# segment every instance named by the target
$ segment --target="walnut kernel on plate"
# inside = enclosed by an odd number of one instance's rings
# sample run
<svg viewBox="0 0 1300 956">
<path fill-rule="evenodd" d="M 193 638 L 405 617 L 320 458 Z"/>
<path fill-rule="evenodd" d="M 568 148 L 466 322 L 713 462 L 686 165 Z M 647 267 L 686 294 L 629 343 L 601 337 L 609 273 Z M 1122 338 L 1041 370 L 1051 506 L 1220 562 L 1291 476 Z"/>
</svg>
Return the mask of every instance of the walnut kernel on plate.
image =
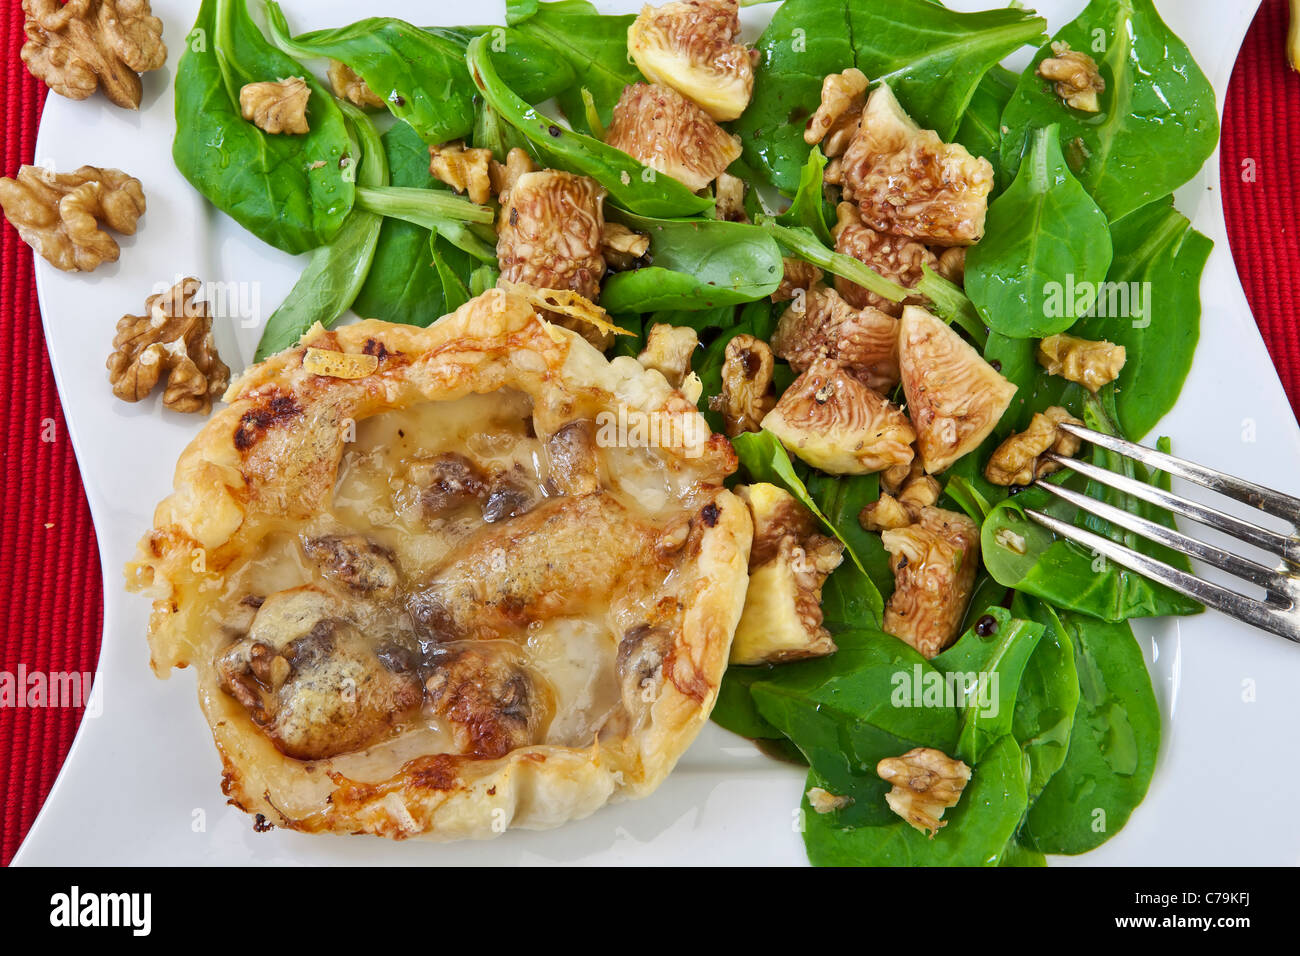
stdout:
<svg viewBox="0 0 1300 956">
<path fill-rule="evenodd" d="M 146 300 L 145 315 L 124 315 L 119 321 L 113 343 L 114 351 L 106 363 L 114 395 L 126 402 L 137 402 L 148 396 L 160 381 L 165 381 L 162 404 L 173 411 L 209 413 L 213 398 L 222 394 L 229 383 L 229 369 L 220 359 L 212 339 L 212 319 L 207 303 L 196 298 L 202 285 L 197 278 L 184 278 L 166 292 L 152 295 Z"/>
<path fill-rule="evenodd" d="M 35 166 L 23 165 L 16 179 L 0 178 L 0 204 L 6 217 L 26 243 L 58 269 L 71 272 L 93 270 L 106 261 L 116 261 L 120 253 L 119 244 L 100 227 L 100 223 L 119 234 L 133 235 L 147 205 L 140 181 L 119 170 L 83 166 L 71 173 L 61 174 Z"/>
</svg>

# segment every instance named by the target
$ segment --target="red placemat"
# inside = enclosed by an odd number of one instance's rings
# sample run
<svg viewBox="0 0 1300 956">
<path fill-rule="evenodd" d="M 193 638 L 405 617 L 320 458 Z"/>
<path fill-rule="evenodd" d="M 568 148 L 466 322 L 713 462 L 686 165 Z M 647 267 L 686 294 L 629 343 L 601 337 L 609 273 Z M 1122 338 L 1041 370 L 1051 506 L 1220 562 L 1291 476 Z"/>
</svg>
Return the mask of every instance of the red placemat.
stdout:
<svg viewBox="0 0 1300 956">
<path fill-rule="evenodd" d="M 0 579 L 10 582 L 0 635 L 0 672 L 83 672 L 95 669 L 102 626 L 101 578 L 94 534 L 81 482 L 66 431 L 42 335 L 33 278 L 31 253 L 10 227 L 0 227 L 0 380 L 11 382 L 8 401 L 0 411 L 3 430 L 3 510 L 0 514 Z M 1289 70 L 1283 53 L 1288 11 L 1285 0 L 1266 0 L 1246 39 L 1228 91 L 1221 159 L 1224 199 L 1231 245 L 1248 298 L 1294 408 L 1300 411 L 1300 329 L 1295 321 L 1300 305 L 1300 240 L 1296 225 L 1300 211 L 1300 153 L 1291 148 L 1300 138 L 1288 117 L 1300 117 L 1300 77 Z M 0 864 L 7 865 L 30 827 L 61 766 L 81 718 L 80 707 L 0 708 Z M 27 74 L 17 56 L 23 37 L 21 4 L 9 2 L 3 14 L 3 162 L 0 174 L 13 175 L 22 162 L 31 162 L 45 89 Z"/>
</svg>

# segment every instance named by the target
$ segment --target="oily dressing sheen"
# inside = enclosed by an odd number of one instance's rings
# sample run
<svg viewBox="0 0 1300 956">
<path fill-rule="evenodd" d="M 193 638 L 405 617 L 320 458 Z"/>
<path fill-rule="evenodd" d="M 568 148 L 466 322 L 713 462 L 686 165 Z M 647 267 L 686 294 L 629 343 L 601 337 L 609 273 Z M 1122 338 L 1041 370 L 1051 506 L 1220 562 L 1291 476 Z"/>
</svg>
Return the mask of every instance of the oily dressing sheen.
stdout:
<svg viewBox="0 0 1300 956">
<path fill-rule="evenodd" d="M 149 635 L 155 672 L 190 665 L 225 768 L 223 788 L 232 802 L 278 826 L 312 832 L 364 832 L 396 837 L 488 837 L 510 826 L 545 828 L 591 812 L 610 799 L 647 794 L 665 777 L 712 710 L 745 591 L 751 531 L 747 509 L 721 485 L 737 464 L 729 446 L 661 375 L 625 357 L 608 360 L 574 333 L 544 322 L 525 299 L 493 289 L 426 329 L 370 321 L 305 337 L 303 343 L 247 371 L 178 463 L 175 492 L 159 506 L 127 581 L 155 597 Z M 314 374 L 302 366 L 307 348 L 376 356 L 377 371 L 355 381 Z"/>
</svg>

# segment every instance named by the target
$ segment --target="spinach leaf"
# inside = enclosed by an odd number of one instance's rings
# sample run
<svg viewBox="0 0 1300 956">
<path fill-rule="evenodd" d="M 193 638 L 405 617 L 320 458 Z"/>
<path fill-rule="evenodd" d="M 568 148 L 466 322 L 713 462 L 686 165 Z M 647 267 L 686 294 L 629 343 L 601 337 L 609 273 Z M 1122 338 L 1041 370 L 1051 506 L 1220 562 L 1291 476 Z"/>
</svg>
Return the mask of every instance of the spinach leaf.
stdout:
<svg viewBox="0 0 1300 956">
<path fill-rule="evenodd" d="M 260 361 L 292 345 L 315 324 L 330 326 L 353 304 L 370 270 L 382 223 L 382 217 L 356 207 L 330 243 L 315 250 L 306 268 L 286 298 L 270 317 L 258 345 L 254 358 Z M 343 102 L 342 107 L 358 133 L 362 155 L 357 177 L 359 185 L 379 187 L 387 183 L 389 173 L 383 144 L 369 118 L 355 107 Z"/>
<path fill-rule="evenodd" d="M 705 310 L 763 299 L 775 291 L 783 275 L 782 251 L 768 233 L 755 226 L 734 222 L 702 219 L 682 220 L 652 218 L 610 209 L 608 218 L 649 236 L 653 265 L 614 274 L 605 279 L 601 293 L 601 304 L 609 313 L 642 312 L 669 309 L 692 311 Z"/>
<path fill-rule="evenodd" d="M 1023 674 L 1044 630 L 1042 624 L 1013 617 L 1009 611 L 1000 607 L 989 607 L 984 614 L 995 619 L 996 627 L 991 635 L 983 636 L 973 628 L 964 633 L 953 645 L 932 659 L 931 664 L 946 675 L 953 675 L 962 692 L 958 703 L 959 733 L 954 755 L 974 767 L 997 741 L 1011 732 L 1017 698 Z"/>
<path fill-rule="evenodd" d="M 879 475 L 832 476 L 806 468 L 805 484 L 809 494 L 832 525 L 858 558 L 871 581 L 884 598 L 894 589 L 894 576 L 879 534 L 865 530 L 857 519 L 863 508 L 879 499 Z M 838 570 L 832 574 L 827 586 L 832 589 L 852 583 L 847 580 L 835 585 Z M 830 591 L 823 590 L 823 608 L 825 612 Z M 797 472 L 801 464 L 794 463 Z"/>
<path fill-rule="evenodd" d="M 1019 78 L 1017 74 L 997 64 L 981 78 L 963 115 L 954 140 L 967 148 L 972 155 L 988 159 L 993 166 L 996 174 L 1000 165 L 1001 117 L 1006 106 L 1016 89 Z"/>
<path fill-rule="evenodd" d="M 696 195 L 685 185 L 642 164 L 631 156 L 590 137 L 563 128 L 530 106 L 507 86 L 498 74 L 488 51 L 487 37 L 478 37 L 469 44 L 467 59 L 474 82 L 488 103 L 508 122 L 530 140 L 557 166 L 593 178 L 606 188 L 613 202 L 634 213 L 650 217 L 685 217 L 712 209 L 712 199 Z"/>
<path fill-rule="evenodd" d="M 1034 73 L 1040 61 L 1052 55 L 1050 45 L 1043 46 L 1022 75 L 1017 90 L 1003 114 L 1002 164 L 1003 176 L 1015 175 L 1031 130 L 1058 123 L 1076 176 L 1112 221 L 1176 189 L 1199 170 L 1218 142 L 1218 121 L 1214 91 L 1186 47 L 1164 24 L 1151 0 L 1092 0 L 1076 20 L 1065 26 L 1053 39 L 1095 58 L 1105 85 L 1097 115 L 1066 108 L 1050 84 Z"/>
<path fill-rule="evenodd" d="M 1030 811 L 1022 835 L 1028 845 L 1044 853 L 1078 854 L 1094 848 L 1119 831 L 1147 792 L 1160 744 L 1160 715 L 1143 657 L 1127 623 L 1102 623 L 1065 612 L 1059 618 L 1075 650 L 1080 695 L 1064 763 L 1049 780 Z"/>
<path fill-rule="evenodd" d="M 805 844 L 811 862 L 817 866 L 997 866 L 1006 855 L 1028 804 L 1021 755 L 1014 739 L 1008 735 L 993 743 L 972 771 L 972 776 L 956 806 L 944 813 L 945 826 L 931 839 L 891 813 L 893 821 L 883 825 L 846 827 L 840 819 L 845 811 L 817 815 L 804 798 Z M 806 787 L 821 786 L 835 793 L 834 783 L 820 776 L 814 766 Z M 1012 850 L 1013 859 L 1022 860 L 1025 856 Z"/>
<path fill-rule="evenodd" d="M 782 671 L 769 665 L 754 666 L 732 666 L 727 669 L 719 689 L 717 701 L 711 714 L 711 719 L 725 729 L 742 736 L 753 739 L 784 740 L 782 732 L 767 721 L 759 712 L 750 691 L 755 682 L 771 678 Z"/>
<path fill-rule="evenodd" d="M 1073 642 L 1056 611 L 1047 604 L 1017 593 L 1012 604 L 1012 614 L 1038 621 L 1045 629 L 1024 671 L 1016 700 L 1012 731 L 1024 754 L 1027 766 L 1027 789 L 1031 806 L 1065 760 L 1080 694 Z"/>
<path fill-rule="evenodd" d="M 452 310 L 447 304 L 442 280 L 430 256 L 431 231 L 427 228 L 395 218 L 384 218 L 372 265 L 352 308 L 359 316 L 424 327 Z M 390 181 L 394 186 L 446 190 L 429 172 L 428 147 L 407 123 L 396 123 L 381 137 L 390 170 Z M 466 278 L 477 263 L 476 259 L 443 242 L 440 252 L 444 260 L 450 262 L 458 276 Z"/>
<path fill-rule="evenodd" d="M 1055 126 L 1034 132 L 1031 150 L 1011 187 L 989 206 L 985 238 L 968 251 L 964 288 L 990 329 L 1013 338 L 1041 337 L 1061 332 L 1075 324 L 1086 309 L 1076 309 L 1075 288 L 1095 293 L 1110 267 L 1112 252 L 1107 219 L 1067 168 Z"/>
<path fill-rule="evenodd" d="M 1195 614 L 1204 609 L 1198 603 L 1054 535 L 1022 513 L 1025 509 L 1039 510 L 1064 521 L 1070 521 L 1184 570 L 1190 567 L 1184 557 L 1083 513 L 1040 488 L 1031 487 L 995 507 L 981 529 L 981 546 L 985 567 L 998 582 L 1061 607 L 1114 623 L 1136 617 Z M 1161 509 L 1082 479 L 1066 471 L 1048 478 L 1166 526 L 1173 527 L 1173 517 Z M 1092 462 L 1162 488 L 1168 486 L 1168 475 L 1150 475 L 1140 466 L 1095 447 Z M 1120 434 L 1100 399 L 1090 399 L 1084 408 L 1085 423 L 1099 430 Z"/>
<path fill-rule="evenodd" d="M 836 246 L 830 230 L 836 217 L 830 212 L 824 194 L 824 172 L 827 162 L 819 147 L 813 147 L 801 173 L 798 189 L 791 205 L 784 214 L 777 217 L 776 221 L 782 225 L 807 228 L 825 246 L 832 249 Z"/>
<path fill-rule="evenodd" d="M 1003 58 L 1026 43 L 1038 43 L 1047 23 L 1026 10 L 998 9 L 975 13 L 958 13 L 926 0 L 785 0 L 756 44 L 760 58 L 751 105 L 733 128 L 742 138 L 746 163 L 784 193 L 793 193 L 810 148 L 802 139 L 806 121 L 818 107 L 824 76 L 857 66 L 874 82 L 888 82 L 909 114 L 924 127 L 934 129 L 946 140 L 952 139 L 982 76 Z"/>
<path fill-rule="evenodd" d="M 298 57 L 326 57 L 341 61 L 361 76 L 394 116 L 407 122 L 432 146 L 469 135 L 475 120 L 475 90 L 465 65 L 465 48 L 477 31 L 461 28 L 423 30 L 401 20 L 384 17 L 369 18 L 344 27 L 291 37 L 286 19 L 276 0 L 267 0 L 267 20 L 272 39 L 281 50 Z M 505 81 L 531 102 L 543 101 L 573 82 L 572 70 L 546 46 L 508 29 L 491 27 L 491 44 L 500 59 L 499 69 Z"/>
<path fill-rule="evenodd" d="M 636 66 L 629 61 L 627 46 L 627 30 L 635 19 L 634 15 L 602 15 L 586 0 L 563 0 L 552 3 L 540 3 L 536 14 L 518 25 L 519 32 L 550 45 L 570 66 L 575 76 L 574 81 L 555 96 L 559 106 L 574 129 L 593 137 L 598 133 L 588 119 L 582 91 L 587 91 L 602 126 L 609 126 L 614 107 L 626 86 L 644 80 Z"/>
<path fill-rule="evenodd" d="M 342 114 L 331 95 L 302 66 L 267 42 L 248 14 L 245 0 L 204 0 L 177 69 L 175 105 L 177 128 L 172 154 L 177 168 L 206 199 L 264 242 L 291 254 L 306 252 L 336 237 L 353 205 L 357 154 Z M 291 76 L 303 76 L 312 89 L 307 109 L 311 131 L 304 135 L 269 135 L 241 117 L 238 92 L 247 83 L 276 80 Z"/>
<path fill-rule="evenodd" d="M 937 706 L 914 698 L 914 685 L 934 686 L 943 679 L 928 662 L 906 644 L 878 630 L 845 631 L 835 637 L 840 650 L 829 657 L 779 666 L 768 678 L 752 682 L 750 690 L 760 715 L 796 745 L 832 794 L 852 794 L 855 803 L 835 813 L 839 826 L 880 826 L 896 819 L 883 798 L 890 787 L 874 773 L 879 760 L 904 753 L 916 746 L 930 746 L 950 752 L 957 735 L 956 711 L 941 701 Z"/>
<path fill-rule="evenodd" d="M 506 0 L 506 21 L 508 25 L 513 26 L 526 21 L 537 14 L 539 10 L 539 0 Z"/>
<path fill-rule="evenodd" d="M 1129 437 L 1141 440 L 1174 405 L 1189 371 L 1199 335 L 1201 274 L 1214 243 L 1192 228 L 1188 220 L 1174 209 L 1169 196 L 1127 215 L 1112 224 L 1111 233 L 1115 254 L 1107 279 L 1107 302 L 1098 304 L 1097 315 L 1085 317 L 1071 333 L 1090 339 L 1106 339 L 1126 347 L 1126 362 L 1116 382 L 1115 396 L 1119 423 Z"/>
<path fill-rule="evenodd" d="M 812 511 L 829 531 L 845 545 L 846 556 L 861 574 L 857 584 L 871 610 L 874 621 L 879 622 L 883 614 L 883 599 L 872 583 L 864 562 L 846 538 L 844 531 L 830 520 L 810 493 L 781 442 L 769 431 L 743 433 L 732 440 L 740 461 L 754 480 L 772 483 L 783 488 Z"/>
</svg>

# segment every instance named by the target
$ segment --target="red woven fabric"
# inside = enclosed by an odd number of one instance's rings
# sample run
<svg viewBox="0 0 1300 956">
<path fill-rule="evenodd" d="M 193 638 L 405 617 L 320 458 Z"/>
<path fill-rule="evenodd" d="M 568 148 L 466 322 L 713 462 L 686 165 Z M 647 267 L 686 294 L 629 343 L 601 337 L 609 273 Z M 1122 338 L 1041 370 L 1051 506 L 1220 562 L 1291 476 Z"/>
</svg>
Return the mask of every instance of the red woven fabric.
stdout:
<svg viewBox="0 0 1300 956">
<path fill-rule="evenodd" d="M 8 599 L 0 609 L 0 671 L 82 672 L 95 669 L 102 626 L 101 578 L 94 533 L 74 456 L 67 435 L 42 335 L 34 287 L 31 252 L 8 226 L 0 227 L 0 380 L 11 382 L 8 401 L 1 405 L 0 579 L 9 583 Z M 1221 157 L 1226 212 L 1232 248 L 1249 299 L 1293 406 L 1300 412 L 1300 327 L 1295 320 L 1300 304 L 1300 236 L 1297 232 L 1300 172 L 1300 137 L 1289 118 L 1300 117 L 1300 77 L 1288 69 L 1283 52 L 1288 10 L 1285 0 L 1266 0 L 1245 42 L 1228 94 Z M 0 709 L 0 864 L 7 865 L 30 827 L 63 762 L 81 717 L 80 709 Z M 22 11 L 18 2 L 4 3 L 0 39 L 3 52 L 3 175 L 13 175 L 21 163 L 32 161 L 44 89 L 24 71 L 17 54 L 22 42 Z"/>
</svg>

